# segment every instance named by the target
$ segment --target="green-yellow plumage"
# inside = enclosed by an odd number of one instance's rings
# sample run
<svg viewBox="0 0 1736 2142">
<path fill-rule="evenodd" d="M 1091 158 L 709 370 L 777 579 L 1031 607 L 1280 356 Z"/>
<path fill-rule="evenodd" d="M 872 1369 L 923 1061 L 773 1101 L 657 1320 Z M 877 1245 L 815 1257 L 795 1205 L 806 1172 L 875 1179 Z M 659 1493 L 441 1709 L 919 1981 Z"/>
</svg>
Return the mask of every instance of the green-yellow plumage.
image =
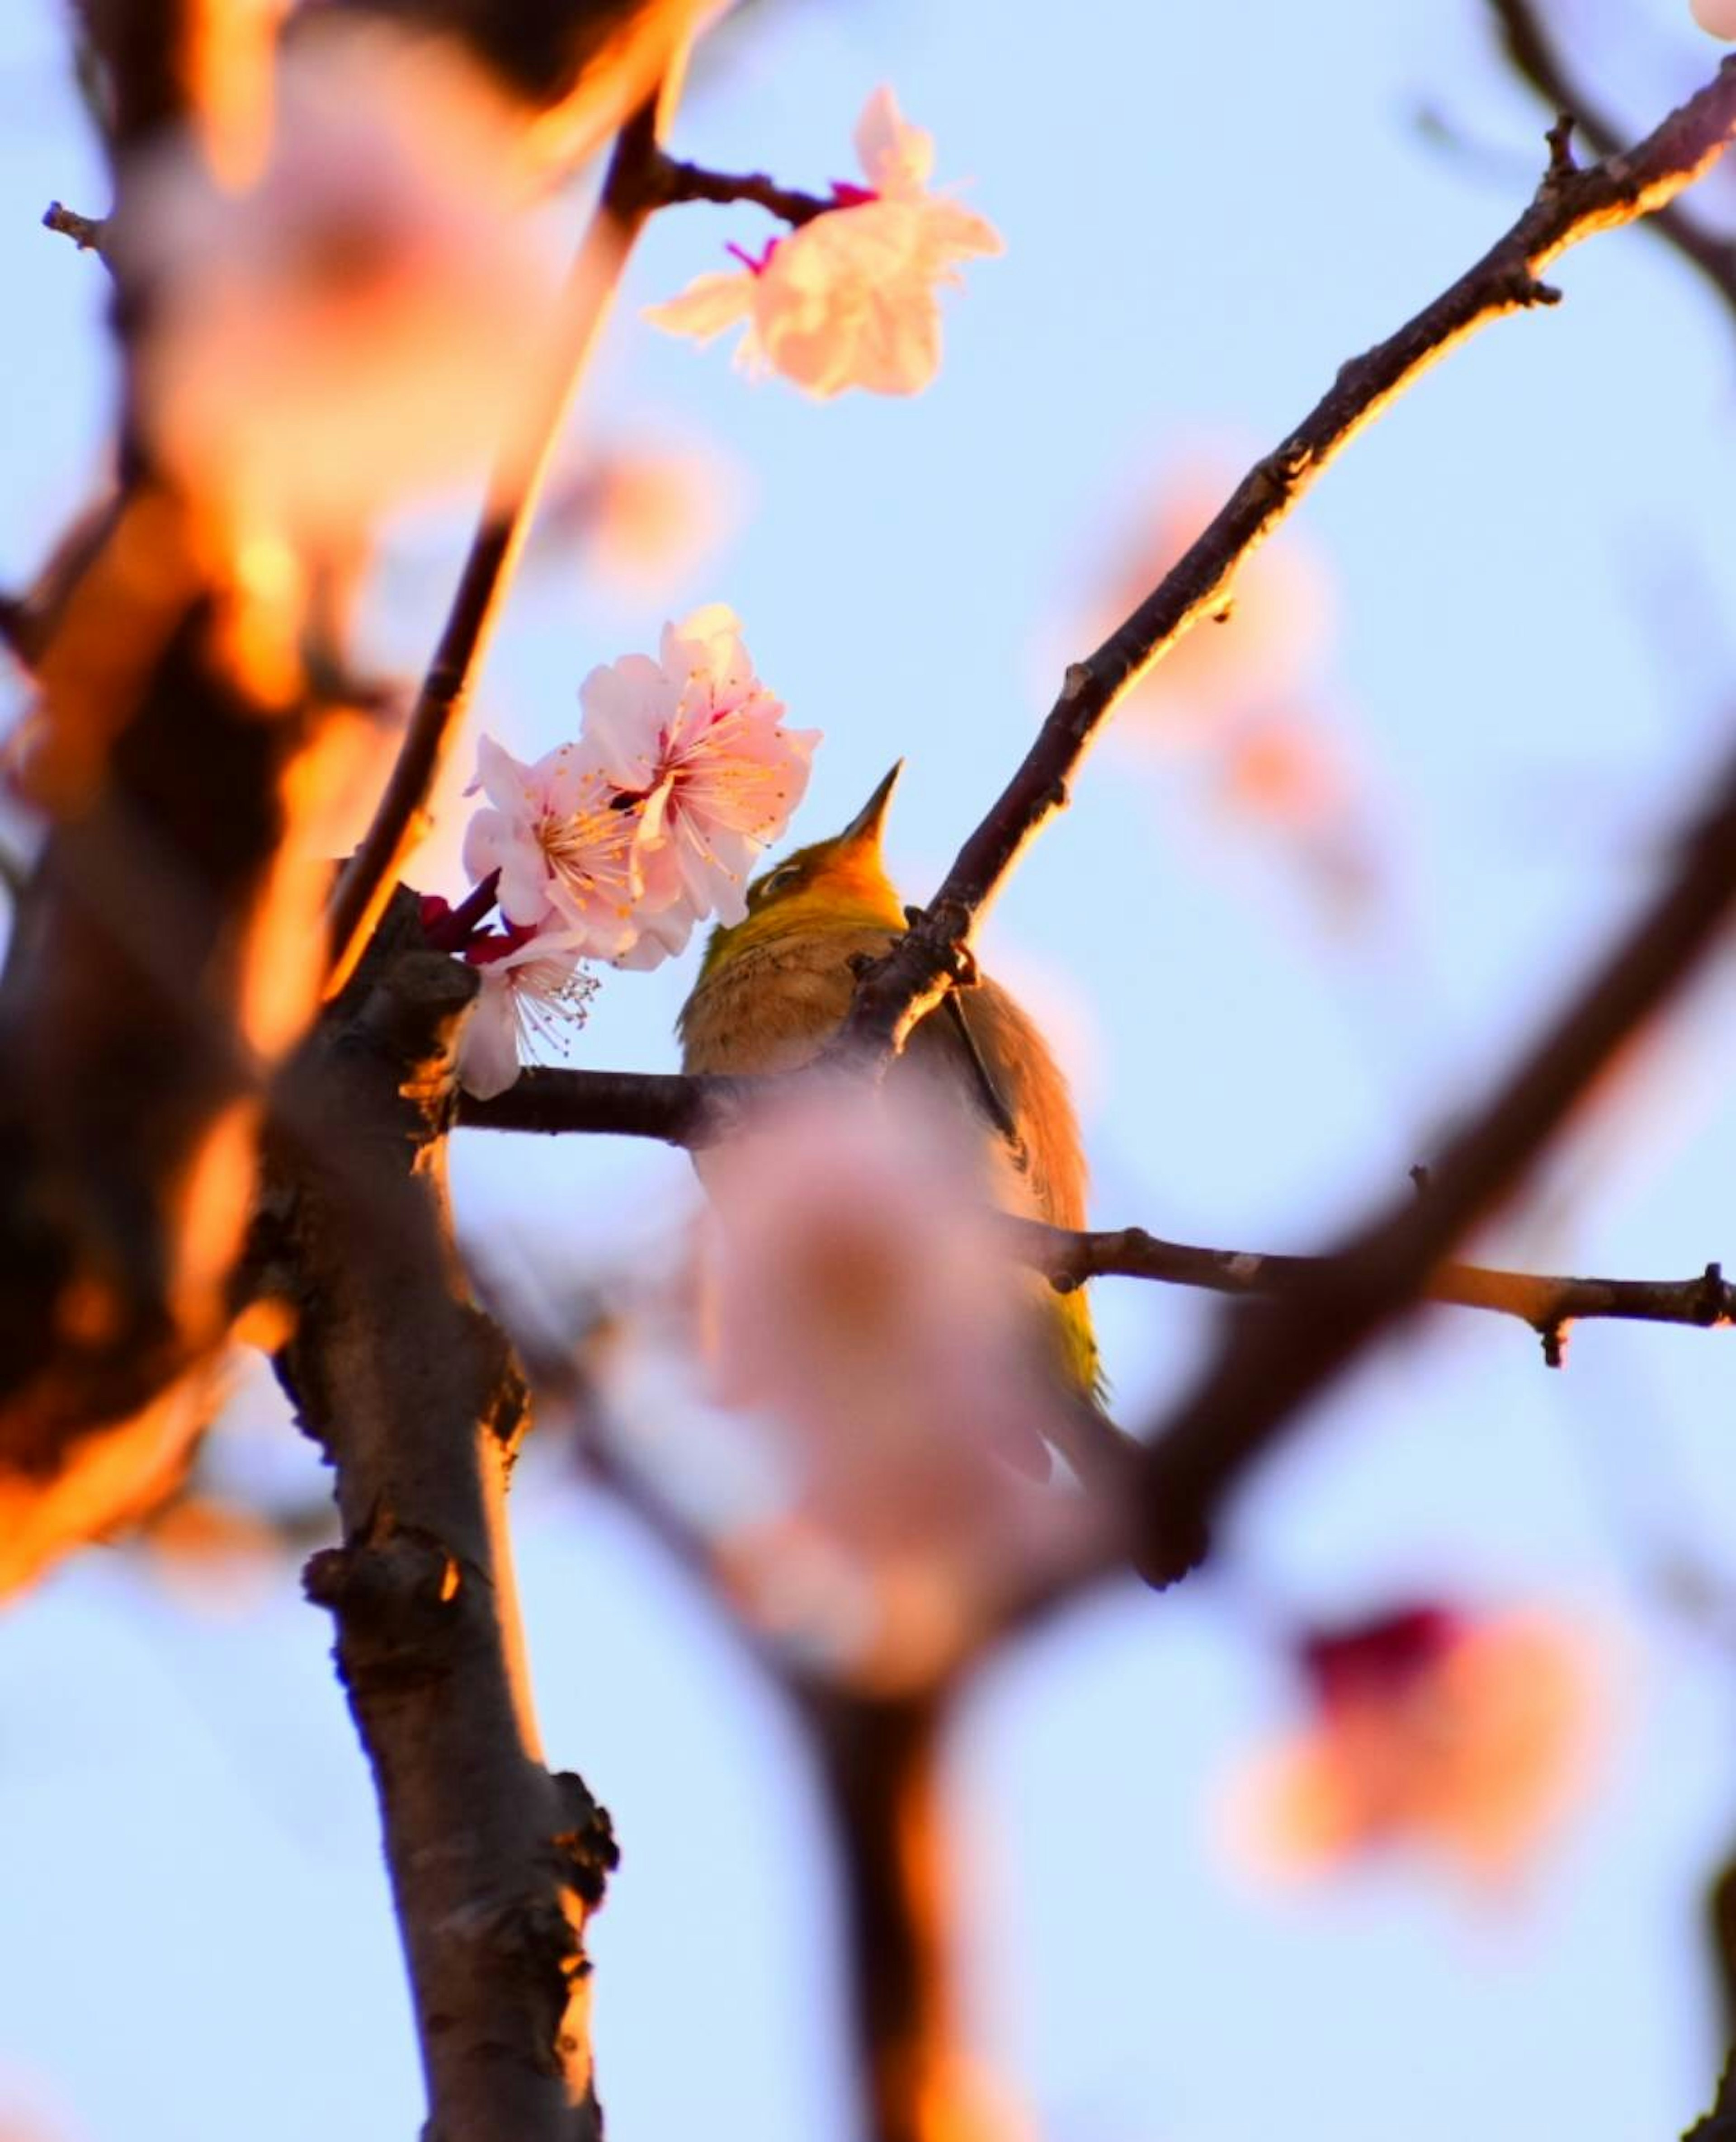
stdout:
<svg viewBox="0 0 1736 2142">
<path fill-rule="evenodd" d="M 793 1070 L 812 1059 L 843 1020 L 854 990 L 853 957 L 882 954 L 905 925 L 904 907 L 882 864 L 880 835 L 898 768 L 895 767 L 842 834 L 801 850 L 749 886 L 746 918 L 711 932 L 698 979 L 678 1022 L 687 1072 L 749 1074 Z M 1005 991 L 985 977 L 920 1024 L 889 1078 L 925 1078 L 956 1095 L 980 1128 L 995 1195 L 1006 1208 L 1072 1229 L 1085 1225 L 1086 1172 L 1078 1128 L 1065 1081 L 1036 1026 Z M 1088 1305 L 1082 1291 L 1060 1296 L 1033 1277 L 1031 1289 L 1052 1338 L 1062 1381 L 1093 1415 L 1101 1381 Z M 1016 1146 L 993 1123 L 990 1088 L 1017 1132 Z M 1069 1438 L 1069 1454 L 1088 1458 Z"/>
</svg>

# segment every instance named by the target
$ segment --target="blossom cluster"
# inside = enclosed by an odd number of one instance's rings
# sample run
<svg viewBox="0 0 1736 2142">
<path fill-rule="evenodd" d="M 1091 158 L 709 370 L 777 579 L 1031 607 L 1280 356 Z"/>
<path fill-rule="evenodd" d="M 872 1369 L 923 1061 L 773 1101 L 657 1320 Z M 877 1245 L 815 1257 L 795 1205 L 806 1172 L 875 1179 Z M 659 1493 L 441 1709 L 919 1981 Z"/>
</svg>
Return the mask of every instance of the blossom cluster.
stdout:
<svg viewBox="0 0 1736 2142">
<path fill-rule="evenodd" d="M 468 1091 L 486 1098 L 516 1078 L 521 1044 L 579 1015 L 594 985 L 583 963 L 600 959 L 627 969 L 650 969 L 684 948 L 695 922 L 713 915 L 727 925 L 745 914 L 745 884 L 756 856 L 781 835 L 805 791 L 817 732 L 786 729 L 783 707 L 756 676 L 733 611 L 713 605 L 663 629 L 658 659 L 635 653 L 593 670 L 580 686 L 581 734 L 530 764 L 489 738 L 481 739 L 476 787 L 487 797 L 466 828 L 462 861 L 476 890 L 462 909 L 432 912 L 430 934 L 481 969 L 482 990 L 460 1050 L 459 1077 Z M 477 935 L 468 925 L 496 905 L 504 927 Z"/>
<path fill-rule="evenodd" d="M 904 121 L 891 90 L 882 86 L 870 97 L 856 129 L 855 146 L 867 184 L 834 183 L 834 205 L 751 257 L 733 246 L 742 269 L 701 276 L 674 299 L 647 312 L 653 324 L 703 343 L 737 323 L 746 323 L 736 360 L 750 373 L 777 372 L 820 399 L 855 387 L 884 394 L 914 394 L 930 383 L 940 360 L 939 287 L 958 282 L 957 261 L 1003 250 L 1000 236 L 985 220 L 927 187 L 934 155 L 932 136 Z"/>
</svg>

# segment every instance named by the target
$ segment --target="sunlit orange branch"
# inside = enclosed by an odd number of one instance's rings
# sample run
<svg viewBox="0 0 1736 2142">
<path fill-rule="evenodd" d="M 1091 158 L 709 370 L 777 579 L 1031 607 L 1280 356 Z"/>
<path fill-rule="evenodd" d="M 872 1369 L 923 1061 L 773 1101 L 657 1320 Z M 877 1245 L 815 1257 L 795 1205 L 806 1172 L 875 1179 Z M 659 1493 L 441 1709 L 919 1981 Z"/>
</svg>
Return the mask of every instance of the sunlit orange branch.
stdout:
<svg viewBox="0 0 1736 2142">
<path fill-rule="evenodd" d="M 1610 156 L 1619 151 L 1623 136 L 1613 121 L 1570 76 L 1540 9 L 1530 0 L 1489 0 L 1507 54 L 1515 68 L 1554 111 L 1568 116 L 1595 154 Z M 1727 307 L 1736 313 L 1736 239 L 1713 229 L 1682 202 L 1670 202 L 1655 210 L 1647 220 L 1647 227 L 1674 247 L 1713 287 Z"/>
<path fill-rule="evenodd" d="M 959 852 L 935 896 L 903 940 L 861 975 L 849 1019 L 827 1053 L 834 1060 L 884 1061 L 951 985 L 968 970 L 970 940 L 982 915 L 1044 821 L 1065 805 L 1081 762 L 1118 701 L 1189 629 L 1230 604 L 1235 571 L 1353 437 L 1444 353 L 1472 333 L 1508 313 L 1556 302 L 1559 294 L 1538 279 L 1550 263 L 1586 237 L 1657 212 L 1721 156 L 1736 129 L 1736 61 L 1726 61 L 1716 78 L 1671 115 L 1635 150 L 1578 170 L 1557 152 L 1531 205 L 1511 230 L 1455 283 L 1388 339 L 1342 366 L 1331 387 L 1296 429 L 1250 471 L 1218 515 L 1154 590 L 1091 656 L 1068 669 L 1060 693 L 1023 762 Z"/>
</svg>

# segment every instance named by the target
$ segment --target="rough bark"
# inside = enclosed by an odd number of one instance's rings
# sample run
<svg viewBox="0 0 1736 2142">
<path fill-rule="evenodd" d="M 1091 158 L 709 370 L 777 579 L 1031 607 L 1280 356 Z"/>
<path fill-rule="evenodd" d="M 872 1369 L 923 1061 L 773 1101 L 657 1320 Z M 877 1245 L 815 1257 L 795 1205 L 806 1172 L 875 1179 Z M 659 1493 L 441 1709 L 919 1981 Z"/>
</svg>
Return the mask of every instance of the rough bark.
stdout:
<svg viewBox="0 0 1736 2142">
<path fill-rule="evenodd" d="M 309 1562 L 307 1591 L 334 1615 L 337 1661 L 377 1784 L 388 1867 L 410 1973 L 430 2105 L 429 2142 L 591 2142 L 601 2131 L 591 2069 L 584 1927 L 616 1857 L 608 1819 L 578 1776 L 546 1769 L 531 1709 L 506 1533 L 505 1499 L 514 1453 L 529 1421 L 525 1384 L 502 1333 L 471 1301 L 456 1252 L 445 1178 L 453 1038 L 476 989 L 474 972 L 420 945 L 412 904 L 401 903 L 355 982 L 329 1012 L 289 1077 L 295 1132 L 284 1133 L 257 1246 L 266 1283 L 289 1302 L 295 1327 L 277 1363 L 305 1425 L 334 1463 L 343 1542 Z"/>
</svg>

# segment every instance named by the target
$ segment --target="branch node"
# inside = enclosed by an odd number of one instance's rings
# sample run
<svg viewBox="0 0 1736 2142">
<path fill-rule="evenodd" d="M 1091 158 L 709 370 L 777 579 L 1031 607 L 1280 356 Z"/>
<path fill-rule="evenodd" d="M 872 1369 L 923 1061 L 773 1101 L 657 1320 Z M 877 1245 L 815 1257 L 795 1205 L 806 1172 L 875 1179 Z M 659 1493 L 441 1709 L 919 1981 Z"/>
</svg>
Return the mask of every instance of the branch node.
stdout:
<svg viewBox="0 0 1736 2142">
<path fill-rule="evenodd" d="M 1572 112 L 1562 111 L 1544 136 L 1551 154 L 1545 184 L 1558 184 L 1576 173 L 1579 167 L 1573 153 L 1572 137 L 1577 122 Z"/>
<path fill-rule="evenodd" d="M 1568 1325 L 1566 1320 L 1557 1320 L 1538 1328 L 1545 1364 L 1551 1370 L 1563 1370 L 1566 1365 L 1568 1336 Z"/>
<path fill-rule="evenodd" d="M 620 1853 L 610 1816 L 576 1773 L 565 1771 L 554 1774 L 551 1780 L 560 1804 L 563 1825 L 551 1840 L 560 1855 L 567 1878 L 586 1905 L 594 1909 L 602 1903 L 609 1876 L 619 1866 Z"/>
<path fill-rule="evenodd" d="M 1709 1327 L 1729 1320 L 1731 1312 L 1729 1294 L 1720 1261 L 1708 1262 L 1697 1290 L 1694 1306 L 1695 1320 Z"/>
<path fill-rule="evenodd" d="M 67 208 L 57 200 L 51 201 L 41 220 L 44 228 L 71 239 L 80 251 L 90 250 L 102 253 L 107 227 L 106 220 L 91 218 Z"/>
</svg>

